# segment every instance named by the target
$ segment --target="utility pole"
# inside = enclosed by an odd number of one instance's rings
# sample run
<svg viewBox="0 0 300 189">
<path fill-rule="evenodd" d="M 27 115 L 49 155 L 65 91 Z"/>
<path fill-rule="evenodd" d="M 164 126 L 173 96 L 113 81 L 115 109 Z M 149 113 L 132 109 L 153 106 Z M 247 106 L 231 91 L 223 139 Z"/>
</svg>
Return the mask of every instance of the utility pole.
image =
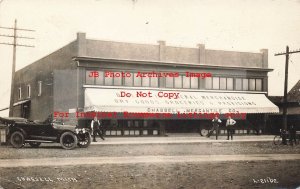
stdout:
<svg viewBox="0 0 300 189">
<path fill-rule="evenodd" d="M 284 91 L 283 108 L 283 128 L 282 126 L 283 131 L 287 131 L 287 100 L 287 96 L 288 80 L 288 69 L 289 59 L 289 55 L 295 53 L 300 53 L 300 50 L 293 51 L 289 51 L 289 47 L 287 45 L 286 48 L 286 52 L 280 53 L 276 53 L 275 56 L 285 55 L 286 56 L 285 65 L 285 76 L 284 87 Z"/>
<path fill-rule="evenodd" d="M 13 47 L 13 55 L 12 72 L 11 91 L 10 103 L 9 110 L 9 115 L 10 117 L 13 116 L 13 112 L 14 96 L 14 85 L 15 77 L 16 59 L 16 48 L 17 46 L 30 47 L 35 47 L 31 45 L 18 44 L 17 41 L 17 39 L 21 38 L 26 39 L 35 39 L 31 37 L 19 36 L 18 37 L 17 33 L 18 30 L 23 31 L 35 32 L 33 31 L 35 30 L 17 28 L 17 21 L 15 18 L 14 26 L 13 28 L 9 27 L 1 27 L 0 25 L 0 29 L 4 29 L 13 30 L 13 35 L 4 35 L 0 34 L 0 36 L 13 38 L 13 43 L 6 43 L 0 42 L 0 44 L 8 45 L 12 45 Z"/>
</svg>

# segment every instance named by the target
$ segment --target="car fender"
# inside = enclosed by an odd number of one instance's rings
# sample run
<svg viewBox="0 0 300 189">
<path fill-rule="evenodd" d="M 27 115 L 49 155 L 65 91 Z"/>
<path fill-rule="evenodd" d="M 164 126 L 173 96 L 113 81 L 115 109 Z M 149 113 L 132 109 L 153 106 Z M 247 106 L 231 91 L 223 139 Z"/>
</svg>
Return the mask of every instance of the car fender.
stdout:
<svg viewBox="0 0 300 189">
<path fill-rule="evenodd" d="M 77 136 L 77 135 L 74 131 L 70 130 L 63 130 L 59 133 L 59 137 L 57 138 L 60 138 L 62 134 L 66 132 L 70 132 Z"/>
<path fill-rule="evenodd" d="M 27 134 L 25 130 L 21 128 L 15 127 L 16 128 L 11 128 L 13 129 L 9 130 L 8 135 L 9 138 L 11 134 L 16 131 L 19 131 L 24 135 L 25 139 L 26 139 L 28 135 Z"/>
</svg>

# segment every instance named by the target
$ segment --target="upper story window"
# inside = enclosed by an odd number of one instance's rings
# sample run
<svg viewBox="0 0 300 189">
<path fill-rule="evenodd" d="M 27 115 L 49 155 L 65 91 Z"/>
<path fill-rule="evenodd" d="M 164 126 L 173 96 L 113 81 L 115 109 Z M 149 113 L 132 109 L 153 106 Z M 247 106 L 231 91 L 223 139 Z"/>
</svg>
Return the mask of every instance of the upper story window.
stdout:
<svg viewBox="0 0 300 189">
<path fill-rule="evenodd" d="M 227 90 L 233 90 L 234 83 L 233 82 L 233 78 L 227 78 L 227 82 L 226 87 Z"/>
<path fill-rule="evenodd" d="M 130 77 L 125 77 L 124 80 L 124 85 L 127 86 L 133 86 L 133 72 L 132 74 L 131 72 Z"/>
<path fill-rule="evenodd" d="M 256 82 L 256 91 L 262 91 L 262 79 L 257 79 L 255 80 Z"/>
<path fill-rule="evenodd" d="M 255 79 L 249 79 L 249 90 L 254 91 L 255 89 Z"/>
<path fill-rule="evenodd" d="M 212 89 L 212 78 L 211 77 L 204 79 L 203 80 L 205 80 L 205 87 L 204 87 L 205 89 Z M 202 80 L 202 79 L 201 79 Z"/>
<path fill-rule="evenodd" d="M 263 91 L 263 79 L 259 78 L 236 78 L 223 76 L 221 77 L 208 77 L 204 78 L 192 77 L 187 77 L 184 75 L 180 75 L 177 77 L 141 77 L 135 72 L 122 71 L 116 72 L 114 78 L 110 75 L 105 76 L 106 71 L 101 70 L 97 71 L 93 70 L 86 70 L 86 78 L 85 83 L 89 85 L 98 85 L 115 86 L 138 87 L 169 88 L 184 89 L 219 90 L 226 90 L 233 91 L 231 90 L 242 91 Z M 92 72 L 97 72 L 97 77 L 90 77 L 93 76 Z M 41 83 L 39 83 L 39 95 L 41 92 Z M 121 75 L 126 74 L 125 78 Z"/>
<path fill-rule="evenodd" d="M 42 92 L 42 81 L 38 81 L 38 96 L 41 96 Z"/>
<path fill-rule="evenodd" d="M 199 81 L 197 77 L 193 77 L 189 79 L 192 79 L 190 80 L 190 84 L 192 89 L 198 89 L 199 87 Z"/>
<path fill-rule="evenodd" d="M 235 90 L 241 91 L 242 89 L 242 78 L 235 78 Z"/>
<path fill-rule="evenodd" d="M 182 78 L 183 82 L 183 88 L 189 89 L 190 87 L 191 89 L 191 79 L 192 78 L 183 76 Z"/>
<path fill-rule="evenodd" d="M 18 99 L 20 100 L 22 98 L 22 94 L 21 87 L 19 87 L 18 90 Z"/>
<path fill-rule="evenodd" d="M 216 89 L 220 89 L 220 81 L 219 77 L 215 77 L 211 78 L 213 79 L 213 89 L 218 90 Z"/>
<path fill-rule="evenodd" d="M 174 88 L 174 78 L 172 77 L 167 77 L 165 78 L 165 82 L 166 84 L 165 83 L 166 88 Z"/>
<path fill-rule="evenodd" d="M 104 72 L 102 71 L 98 71 L 98 77 L 95 77 L 95 81 L 96 85 L 103 85 L 104 83 Z"/>
<path fill-rule="evenodd" d="M 227 86 L 226 78 L 222 77 L 220 79 L 220 90 L 226 90 Z"/>
<path fill-rule="evenodd" d="M 113 79 L 115 78 L 111 77 L 105 77 L 104 82 L 105 85 L 112 86 L 113 84 Z"/>
<path fill-rule="evenodd" d="M 150 77 L 145 77 L 143 78 L 142 79 L 142 86 L 145 87 L 149 87 L 150 85 Z"/>
<path fill-rule="evenodd" d="M 179 77 L 174 77 L 174 84 L 175 86 L 173 87 L 178 88 L 182 88 L 182 76 L 177 76 Z"/>
<path fill-rule="evenodd" d="M 135 86 L 139 87 L 142 86 L 142 78 L 141 77 L 137 77 L 137 73 L 134 73 L 134 79 L 133 77 L 134 82 L 134 86 Z"/>
<path fill-rule="evenodd" d="M 31 96 L 31 86 L 29 85 L 27 85 L 27 97 L 30 98 Z"/>
<path fill-rule="evenodd" d="M 150 86 L 152 87 L 156 87 L 156 88 L 159 86 L 158 82 L 158 78 L 154 77 L 150 78 Z"/>
<path fill-rule="evenodd" d="M 242 82 L 243 90 L 248 90 L 248 86 L 249 80 L 247 79 L 243 79 L 243 84 Z"/>
</svg>

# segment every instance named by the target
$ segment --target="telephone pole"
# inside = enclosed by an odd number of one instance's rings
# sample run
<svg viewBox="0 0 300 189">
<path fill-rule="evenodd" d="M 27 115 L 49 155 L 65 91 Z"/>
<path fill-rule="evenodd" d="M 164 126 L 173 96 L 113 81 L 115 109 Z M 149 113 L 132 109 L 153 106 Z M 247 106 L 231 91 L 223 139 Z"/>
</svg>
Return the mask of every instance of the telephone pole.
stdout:
<svg viewBox="0 0 300 189">
<path fill-rule="evenodd" d="M 9 27 L 1 27 L 0 25 L 0 29 L 4 29 L 13 30 L 13 35 L 4 35 L 0 34 L 0 36 L 13 38 L 13 43 L 8 43 L 0 42 L 0 44 L 8 45 L 12 45 L 13 47 L 13 55 L 12 72 L 11 91 L 10 103 L 9 110 L 9 115 L 10 117 L 13 116 L 13 112 L 14 96 L 14 85 L 15 77 L 16 59 L 16 48 L 17 46 L 30 47 L 35 47 L 31 45 L 18 44 L 17 41 L 17 39 L 21 38 L 26 39 L 34 39 L 34 38 L 22 36 L 18 36 L 17 33 L 17 31 L 25 31 L 34 32 L 34 30 L 17 28 L 17 21 L 15 18 L 14 26 L 13 28 Z"/>
<path fill-rule="evenodd" d="M 283 108 L 283 125 L 282 129 L 285 131 L 287 131 L 287 96 L 288 80 L 288 69 L 289 59 L 289 55 L 295 53 L 300 53 L 300 50 L 293 51 L 289 51 L 289 46 L 286 46 L 286 52 L 280 53 L 276 53 L 275 56 L 285 55 L 286 56 L 285 65 L 285 76 L 284 87 L 284 91 Z"/>
</svg>

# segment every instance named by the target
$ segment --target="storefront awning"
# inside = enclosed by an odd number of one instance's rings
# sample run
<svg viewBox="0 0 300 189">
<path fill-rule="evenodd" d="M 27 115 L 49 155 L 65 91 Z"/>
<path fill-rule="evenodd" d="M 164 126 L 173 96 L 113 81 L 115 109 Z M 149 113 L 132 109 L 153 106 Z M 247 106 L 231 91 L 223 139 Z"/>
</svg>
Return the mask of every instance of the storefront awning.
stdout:
<svg viewBox="0 0 300 189">
<path fill-rule="evenodd" d="M 91 111 L 102 112 L 131 112 L 154 113 L 218 113 L 222 114 L 227 113 L 275 113 L 279 112 L 278 107 L 271 102 L 264 94 L 242 93 L 209 92 L 187 91 L 163 90 L 142 90 L 120 89 L 85 88 L 85 106 L 84 108 L 85 112 Z"/>
</svg>

